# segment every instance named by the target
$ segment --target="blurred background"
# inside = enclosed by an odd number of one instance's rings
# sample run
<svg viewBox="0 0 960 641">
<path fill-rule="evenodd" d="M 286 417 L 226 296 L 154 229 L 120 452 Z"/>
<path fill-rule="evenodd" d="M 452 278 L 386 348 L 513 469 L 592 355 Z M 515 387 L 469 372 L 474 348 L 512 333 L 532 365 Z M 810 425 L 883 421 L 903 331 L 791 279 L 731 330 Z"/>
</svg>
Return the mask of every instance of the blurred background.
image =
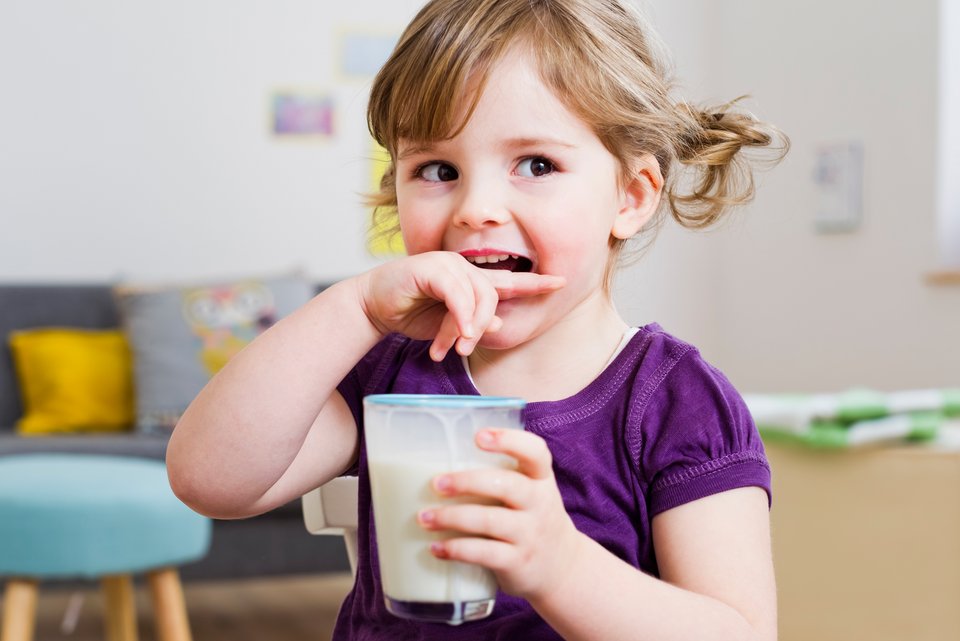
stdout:
<svg viewBox="0 0 960 641">
<path fill-rule="evenodd" d="M 0 121 L 0 278 L 20 280 L 178 280 L 302 270 L 321 281 L 336 280 L 373 266 L 364 235 L 368 216 L 358 196 L 370 187 L 372 145 L 363 119 L 369 82 L 350 47 L 366 38 L 375 71 L 377 38 L 391 42 L 420 5 L 419 0 L 374 0 L 334 4 L 296 0 L 273 2 L 23 2 L 7 0 L 0 11 L 0 74 L 4 99 Z M 677 63 L 678 97 L 713 105 L 747 94 L 744 106 L 789 134 L 794 146 L 780 167 L 759 175 L 758 199 L 721 229 L 698 235 L 667 226 L 642 263 L 621 275 L 617 289 L 621 310 L 635 324 L 654 320 L 696 344 L 740 385 L 754 390 L 819 389 L 855 383 L 885 387 L 937 385 L 960 376 L 956 330 L 960 307 L 957 288 L 929 286 L 925 275 L 960 263 L 958 54 L 955 1 L 923 0 L 905 6 L 857 0 L 786 3 L 755 0 L 652 0 L 644 4 Z M 271 132 L 272 99 L 284 90 L 322 96 L 332 105 L 332 132 L 326 136 L 281 136 Z M 847 173 L 862 205 L 856 214 L 836 203 L 849 195 L 822 174 L 849 159 L 842 149 L 857 149 Z M 826 208 L 836 221 L 854 220 L 840 231 L 818 231 L 818 216 Z"/>
<path fill-rule="evenodd" d="M 338 280 L 378 264 L 365 238 L 369 212 L 360 203 L 377 170 L 376 151 L 366 129 L 365 108 L 371 76 L 421 0 L 229 2 L 225 0 L 148 2 L 2 0 L 0 21 L 0 282 L 178 282 L 302 271 L 318 282 Z M 781 128 L 792 140 L 792 151 L 778 167 L 758 174 L 758 197 L 718 229 L 696 234 L 667 223 L 641 261 L 621 272 L 615 289 L 619 309 L 632 324 L 654 321 L 694 344 L 745 393 L 829 392 L 861 387 L 885 390 L 960 387 L 960 3 L 950 0 L 916 0 L 910 3 L 822 0 L 793 3 L 758 0 L 650 0 L 641 4 L 657 27 L 676 64 L 677 97 L 712 106 L 746 94 L 743 107 Z M 960 616 L 936 611 L 960 598 L 960 464 L 954 453 L 890 450 L 849 461 L 794 451 L 784 453 L 773 508 L 784 639 L 869 638 L 960 638 Z M 842 565 L 857 555 L 856 541 L 887 536 L 859 566 Z M 303 117 L 290 133 L 280 122 L 285 104 L 301 105 Z M 867 567 L 876 573 L 867 588 L 850 577 Z M 892 560 L 917 552 L 906 576 Z M 876 623 L 880 632 L 859 634 Z"/>
</svg>

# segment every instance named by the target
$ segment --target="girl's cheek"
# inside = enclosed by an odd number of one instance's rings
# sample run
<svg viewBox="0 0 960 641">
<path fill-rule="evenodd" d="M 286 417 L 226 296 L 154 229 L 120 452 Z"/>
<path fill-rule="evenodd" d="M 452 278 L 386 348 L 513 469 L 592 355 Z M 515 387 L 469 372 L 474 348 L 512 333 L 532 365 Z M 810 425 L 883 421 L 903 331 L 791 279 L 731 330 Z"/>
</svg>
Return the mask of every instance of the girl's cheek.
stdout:
<svg viewBox="0 0 960 641">
<path fill-rule="evenodd" d="M 404 233 L 403 236 L 405 250 L 407 254 L 412 255 L 442 249 L 442 238 L 438 237 L 425 231 L 417 232 L 415 227 L 411 227 L 411 234 Z"/>
</svg>

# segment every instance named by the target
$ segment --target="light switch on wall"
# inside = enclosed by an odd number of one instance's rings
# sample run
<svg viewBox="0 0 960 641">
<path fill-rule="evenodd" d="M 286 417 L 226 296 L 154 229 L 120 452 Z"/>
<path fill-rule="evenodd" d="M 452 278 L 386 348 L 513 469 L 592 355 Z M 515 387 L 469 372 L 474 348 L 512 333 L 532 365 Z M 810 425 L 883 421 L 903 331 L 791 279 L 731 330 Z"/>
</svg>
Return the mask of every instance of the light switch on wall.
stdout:
<svg viewBox="0 0 960 641">
<path fill-rule="evenodd" d="M 816 165 L 813 177 L 817 187 L 817 206 L 815 214 L 815 230 L 820 233 L 848 232 L 856 230 L 861 223 L 863 204 L 863 144 L 857 140 L 820 146 L 816 153 Z"/>
</svg>

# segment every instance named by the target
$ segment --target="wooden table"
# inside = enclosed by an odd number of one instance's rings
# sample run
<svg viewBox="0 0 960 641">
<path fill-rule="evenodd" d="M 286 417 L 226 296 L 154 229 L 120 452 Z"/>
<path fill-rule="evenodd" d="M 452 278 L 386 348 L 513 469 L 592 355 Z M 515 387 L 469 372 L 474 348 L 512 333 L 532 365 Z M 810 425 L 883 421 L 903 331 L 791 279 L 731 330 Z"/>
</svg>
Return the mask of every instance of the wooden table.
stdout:
<svg viewBox="0 0 960 641">
<path fill-rule="evenodd" d="M 821 451 L 780 443 L 767 443 L 767 452 L 773 471 L 774 502 L 771 515 L 778 586 L 781 641 L 822 641 L 862 639 L 872 641 L 915 641 L 960 639 L 960 442 L 937 446 L 900 446 L 851 451 Z"/>
</svg>

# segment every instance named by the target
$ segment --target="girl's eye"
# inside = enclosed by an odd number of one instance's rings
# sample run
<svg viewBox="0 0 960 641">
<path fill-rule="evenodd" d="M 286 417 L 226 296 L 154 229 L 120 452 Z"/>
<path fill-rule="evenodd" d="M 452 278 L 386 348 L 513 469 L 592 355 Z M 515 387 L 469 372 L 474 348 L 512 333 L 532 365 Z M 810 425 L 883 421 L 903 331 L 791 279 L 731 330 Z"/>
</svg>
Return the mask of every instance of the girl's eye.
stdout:
<svg viewBox="0 0 960 641">
<path fill-rule="evenodd" d="M 539 177 L 547 175 L 551 173 L 555 170 L 554 164 L 548 159 L 541 157 L 533 157 L 522 160 L 517 167 L 517 173 L 524 177 Z"/>
<path fill-rule="evenodd" d="M 446 182 L 458 179 L 458 173 L 456 169 L 450 165 L 445 163 L 434 162 L 421 166 L 417 171 L 417 175 L 421 178 L 430 182 Z"/>
</svg>

